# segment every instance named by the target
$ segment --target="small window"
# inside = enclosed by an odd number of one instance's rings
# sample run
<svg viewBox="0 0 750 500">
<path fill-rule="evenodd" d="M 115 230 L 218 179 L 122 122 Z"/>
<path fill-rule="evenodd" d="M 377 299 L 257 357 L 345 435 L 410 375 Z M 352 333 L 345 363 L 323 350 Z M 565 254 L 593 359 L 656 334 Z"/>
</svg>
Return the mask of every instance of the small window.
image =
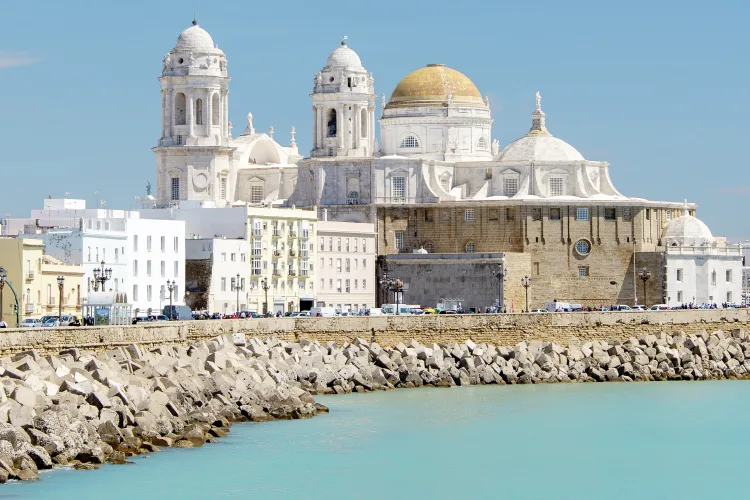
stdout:
<svg viewBox="0 0 750 500">
<path fill-rule="evenodd" d="M 666 209 L 665 214 L 666 221 L 670 221 L 671 219 L 672 212 L 671 209 Z"/>
<path fill-rule="evenodd" d="M 435 253 L 435 248 L 434 244 L 430 241 L 428 241 L 423 244 L 422 248 L 429 253 Z"/>
<path fill-rule="evenodd" d="M 515 217 L 516 213 L 514 207 L 507 207 L 505 210 L 505 220 L 508 221 L 515 221 Z"/>
<path fill-rule="evenodd" d="M 732 270 L 726 270 L 726 282 L 730 283 L 734 280 L 731 279 L 733 278 L 732 274 Z"/>
<path fill-rule="evenodd" d="M 180 198 L 180 183 L 179 178 L 172 178 L 171 181 L 171 199 L 174 200 L 179 200 Z"/>
<path fill-rule="evenodd" d="M 563 196 L 563 178 L 550 178 L 549 183 L 549 196 Z"/>
<path fill-rule="evenodd" d="M 516 195 L 518 191 L 518 178 L 504 178 L 504 195 L 507 197 L 511 197 Z"/>
<path fill-rule="evenodd" d="M 473 222 L 474 220 L 474 209 L 466 209 L 464 213 L 464 218 L 465 222 Z"/>
<path fill-rule="evenodd" d="M 404 244 L 403 239 L 404 233 L 399 231 L 395 233 L 395 243 L 396 249 L 401 250 L 404 248 Z"/>
<path fill-rule="evenodd" d="M 483 136 L 481 136 L 477 141 L 477 146 L 476 144 L 477 149 L 487 149 L 487 141 L 485 137 Z"/>
<path fill-rule="evenodd" d="M 683 303 L 683 293 L 682 291 L 678 291 L 677 294 L 677 302 L 681 304 Z"/>
<path fill-rule="evenodd" d="M 417 138 L 417 137 L 412 134 L 406 136 L 401 142 L 399 147 L 402 148 L 419 148 L 419 142 Z"/>
<path fill-rule="evenodd" d="M 682 282 L 683 280 L 683 269 L 677 269 L 676 274 L 676 279 L 678 282 Z"/>
<path fill-rule="evenodd" d="M 468 241 L 465 245 L 464 249 L 465 253 L 474 253 L 475 251 L 475 242 L 473 241 Z"/>
<path fill-rule="evenodd" d="M 405 177 L 401 176 L 397 176 L 392 178 L 391 195 L 394 201 L 404 201 L 406 193 Z"/>
<path fill-rule="evenodd" d="M 576 242 L 575 247 L 576 252 L 581 255 L 587 255 L 589 254 L 591 249 L 590 246 L 589 242 L 585 240 L 580 240 Z"/>
<path fill-rule="evenodd" d="M 587 221 L 590 219 L 589 214 L 589 210 L 588 208 L 584 208 L 578 207 L 576 213 L 576 219 L 582 221 Z"/>
<path fill-rule="evenodd" d="M 622 213 L 622 217 L 624 221 L 631 221 L 632 219 L 632 211 L 630 207 L 624 207 Z"/>
<path fill-rule="evenodd" d="M 445 176 L 440 179 L 440 183 L 441 187 L 444 191 L 448 192 L 450 191 L 450 187 L 449 182 L 450 180 L 448 176 Z"/>
<path fill-rule="evenodd" d="M 536 221 L 540 221 L 542 218 L 542 209 L 540 208 L 533 208 L 532 213 L 532 220 Z"/>
<path fill-rule="evenodd" d="M 650 220 L 650 209 L 646 208 L 648 209 L 645 209 L 645 218 L 646 220 Z"/>
<path fill-rule="evenodd" d="M 540 263 L 538 262 L 534 262 L 533 265 L 533 274 L 538 276 L 539 275 Z"/>
<path fill-rule="evenodd" d="M 616 220 L 616 212 L 615 208 L 605 208 L 604 211 L 604 219 L 609 221 L 613 221 Z"/>
<path fill-rule="evenodd" d="M 732 303 L 732 300 L 733 296 L 731 291 L 729 292 L 727 292 L 726 298 L 726 302 L 730 304 Z"/>
<path fill-rule="evenodd" d="M 561 220 L 561 209 L 559 208 L 550 208 L 549 216 L 549 220 L 553 220 L 557 221 Z"/>
<path fill-rule="evenodd" d="M 581 277 L 588 277 L 589 275 L 589 267 L 587 266 L 579 266 L 578 269 L 578 276 Z"/>
<path fill-rule="evenodd" d="M 498 209 L 489 209 L 488 219 L 491 221 L 497 221 L 499 218 L 499 213 Z"/>
<path fill-rule="evenodd" d="M 255 184 L 250 187 L 251 191 L 250 196 L 250 202 L 254 204 L 258 204 L 263 202 L 264 198 L 264 186 L 261 184 Z"/>
<path fill-rule="evenodd" d="M 424 210 L 424 221 L 427 222 L 433 222 L 434 218 L 434 212 L 432 208 L 429 208 Z"/>
</svg>

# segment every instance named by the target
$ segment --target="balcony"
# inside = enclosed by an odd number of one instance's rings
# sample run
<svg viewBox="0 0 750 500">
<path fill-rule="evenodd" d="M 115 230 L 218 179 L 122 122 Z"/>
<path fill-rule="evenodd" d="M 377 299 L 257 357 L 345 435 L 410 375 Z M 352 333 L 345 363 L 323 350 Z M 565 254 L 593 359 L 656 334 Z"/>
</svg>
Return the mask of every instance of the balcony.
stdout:
<svg viewBox="0 0 750 500">
<path fill-rule="evenodd" d="M 288 275 L 288 276 L 293 277 L 295 277 L 297 274 L 295 270 L 289 270 Z"/>
<path fill-rule="evenodd" d="M 281 252 L 278 250 L 274 250 L 273 253 L 273 257 L 276 258 L 280 258 L 281 256 Z"/>
<path fill-rule="evenodd" d="M 297 252 L 295 251 L 297 250 L 290 249 L 289 252 L 289 256 L 292 257 L 296 257 Z"/>
<path fill-rule="evenodd" d="M 33 303 L 26 303 L 25 306 L 25 314 L 33 314 L 35 311 L 35 304 Z"/>
<path fill-rule="evenodd" d="M 281 275 L 278 271 L 275 270 L 272 275 L 272 276 L 277 278 L 282 276 Z"/>
<path fill-rule="evenodd" d="M 301 250 L 300 253 L 300 257 L 306 259 L 310 257 L 310 252 L 307 250 Z"/>
<path fill-rule="evenodd" d="M 300 271 L 300 278 L 305 278 L 309 277 L 309 271 L 304 269 Z"/>
<path fill-rule="evenodd" d="M 33 270 L 29 270 L 26 276 L 26 280 L 29 281 L 30 281 L 34 280 L 35 276 L 35 271 Z"/>
<path fill-rule="evenodd" d="M 297 238 L 297 234 L 296 231 L 290 231 L 289 234 L 289 238 Z"/>
<path fill-rule="evenodd" d="M 261 275 L 261 269 L 253 269 L 252 272 L 253 275 Z"/>
<path fill-rule="evenodd" d="M 303 239 L 308 239 L 309 237 L 309 230 L 302 230 L 301 232 L 301 236 L 299 236 Z"/>
<path fill-rule="evenodd" d="M 272 233 L 272 237 L 274 238 L 278 238 L 282 236 L 281 231 L 277 229 L 273 229 Z"/>
<path fill-rule="evenodd" d="M 262 235 L 262 230 L 260 229 L 253 229 L 252 232 L 252 236 L 255 237 L 261 237 Z"/>
</svg>

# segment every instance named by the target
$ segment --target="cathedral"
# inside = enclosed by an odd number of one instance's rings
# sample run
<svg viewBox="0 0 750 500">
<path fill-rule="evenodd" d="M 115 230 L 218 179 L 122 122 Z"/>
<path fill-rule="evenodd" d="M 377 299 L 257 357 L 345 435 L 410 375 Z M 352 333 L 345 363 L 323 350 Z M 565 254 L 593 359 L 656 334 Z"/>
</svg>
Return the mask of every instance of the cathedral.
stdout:
<svg viewBox="0 0 750 500">
<path fill-rule="evenodd" d="M 664 235 L 672 218 L 694 217 L 696 205 L 623 196 L 611 182 L 608 162 L 587 160 L 576 148 L 549 132 L 540 92 L 531 97 L 529 133 L 502 148 L 492 135 L 493 120 L 489 100 L 465 74 L 440 64 L 428 64 L 403 77 L 387 99 L 375 93 L 374 78 L 345 39 L 329 55 L 322 69 L 314 75 L 312 91 L 312 149 L 306 158 L 299 154 L 293 135 L 288 147 L 275 142 L 273 131 L 256 133 L 249 113 L 245 130 L 236 138 L 228 118 L 229 79 L 227 57 L 195 21 L 178 38 L 175 47 L 164 56 L 162 75 L 162 136 L 154 150 L 157 156 L 157 202 L 165 207 L 187 201 L 208 202 L 213 206 L 246 205 L 316 207 L 331 220 L 375 223 L 378 255 L 423 251 L 440 254 L 505 253 L 508 297 L 522 297 L 521 278 L 528 275 L 534 284 L 529 291 L 532 303 L 559 300 L 590 305 L 636 303 L 640 284 L 654 301 L 667 301 Z M 641 284 L 636 275 L 646 266 L 653 278 Z M 380 105 L 378 142 L 375 122 L 378 100 Z"/>
</svg>

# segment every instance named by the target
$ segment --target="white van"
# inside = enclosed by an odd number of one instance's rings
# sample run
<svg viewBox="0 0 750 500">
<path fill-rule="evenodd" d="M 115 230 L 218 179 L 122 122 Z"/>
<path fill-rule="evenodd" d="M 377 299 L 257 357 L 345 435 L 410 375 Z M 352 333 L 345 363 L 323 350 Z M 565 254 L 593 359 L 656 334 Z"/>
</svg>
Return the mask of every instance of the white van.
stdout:
<svg viewBox="0 0 750 500">
<path fill-rule="evenodd" d="M 333 317 L 337 316 L 337 309 L 332 307 L 314 307 L 310 309 L 309 313 L 311 317 Z"/>
</svg>

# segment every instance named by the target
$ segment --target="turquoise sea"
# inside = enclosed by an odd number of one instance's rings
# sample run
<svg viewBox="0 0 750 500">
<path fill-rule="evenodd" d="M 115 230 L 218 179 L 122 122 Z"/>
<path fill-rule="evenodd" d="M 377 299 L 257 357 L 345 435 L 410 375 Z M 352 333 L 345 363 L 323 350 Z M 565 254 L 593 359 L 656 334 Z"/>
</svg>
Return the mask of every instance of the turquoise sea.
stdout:
<svg viewBox="0 0 750 500">
<path fill-rule="evenodd" d="M 106 466 L 97 471 L 58 470 L 44 473 L 40 482 L 0 485 L 0 497 L 73 499 L 196 498 L 414 499 L 419 498 L 596 499 L 689 499 L 750 498 L 750 488 L 744 475 L 750 466 L 750 437 L 746 425 L 750 411 L 750 381 L 570 384 L 403 390 L 318 398 L 332 412 L 307 420 L 235 425 L 228 437 L 215 444 L 192 450 L 171 449 L 135 460 L 134 465 Z"/>
</svg>

